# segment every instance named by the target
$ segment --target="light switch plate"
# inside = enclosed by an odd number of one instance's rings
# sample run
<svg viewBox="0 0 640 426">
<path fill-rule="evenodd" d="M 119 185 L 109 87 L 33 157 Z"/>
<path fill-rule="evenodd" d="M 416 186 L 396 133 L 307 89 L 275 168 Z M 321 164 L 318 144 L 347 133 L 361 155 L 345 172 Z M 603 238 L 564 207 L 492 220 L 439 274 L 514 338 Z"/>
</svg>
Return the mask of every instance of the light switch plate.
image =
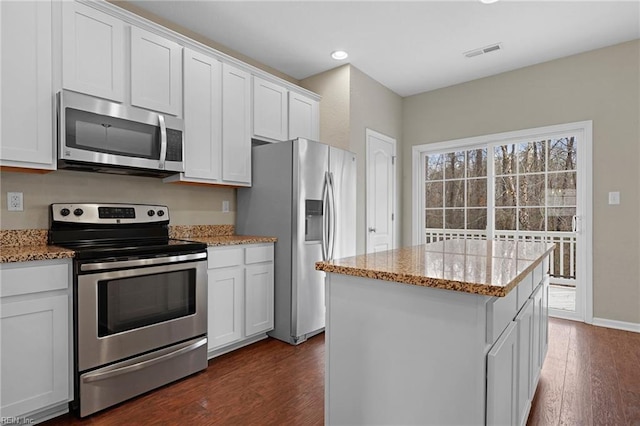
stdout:
<svg viewBox="0 0 640 426">
<path fill-rule="evenodd" d="M 616 192 L 618 191 L 614 192 L 609 192 L 608 197 L 608 201 L 609 205 L 619 205 L 620 203 L 620 192 Z"/>
<path fill-rule="evenodd" d="M 229 212 L 229 201 L 225 200 L 226 201 L 222 201 L 222 212 L 227 213 L 225 212 Z"/>
</svg>

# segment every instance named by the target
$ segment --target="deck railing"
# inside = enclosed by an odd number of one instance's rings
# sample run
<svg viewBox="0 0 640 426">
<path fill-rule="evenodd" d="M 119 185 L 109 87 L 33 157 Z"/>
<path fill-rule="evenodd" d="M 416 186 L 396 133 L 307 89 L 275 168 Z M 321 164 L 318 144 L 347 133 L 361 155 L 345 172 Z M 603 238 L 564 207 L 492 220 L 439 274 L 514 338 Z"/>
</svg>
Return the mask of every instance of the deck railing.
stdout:
<svg viewBox="0 0 640 426">
<path fill-rule="evenodd" d="M 551 242 L 556 243 L 553 259 L 549 266 L 549 273 L 553 281 L 557 284 L 575 286 L 576 272 L 576 235 L 570 232 L 553 232 L 547 233 L 543 232 L 501 231 L 496 231 L 493 237 L 494 239 L 506 241 L 528 241 Z M 483 230 L 478 231 L 472 230 L 457 230 L 425 229 L 425 235 L 427 243 L 459 238 L 482 239 L 487 238 L 487 233 Z"/>
</svg>

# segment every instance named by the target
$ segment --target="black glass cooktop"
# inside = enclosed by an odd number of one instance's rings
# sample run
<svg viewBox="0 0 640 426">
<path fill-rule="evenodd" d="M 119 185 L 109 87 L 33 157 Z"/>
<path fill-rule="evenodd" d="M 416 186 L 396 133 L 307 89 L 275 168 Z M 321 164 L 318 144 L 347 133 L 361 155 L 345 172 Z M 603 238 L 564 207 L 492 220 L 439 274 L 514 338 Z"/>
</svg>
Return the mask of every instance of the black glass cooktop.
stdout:
<svg viewBox="0 0 640 426">
<path fill-rule="evenodd" d="M 74 250 L 76 259 L 119 258 L 146 257 L 156 255 L 173 255 L 193 253 L 206 251 L 207 245 L 203 243 L 185 240 L 171 239 L 165 240 L 149 240 L 143 241 L 139 240 L 119 241 L 87 241 L 59 243 L 57 245 Z"/>
</svg>

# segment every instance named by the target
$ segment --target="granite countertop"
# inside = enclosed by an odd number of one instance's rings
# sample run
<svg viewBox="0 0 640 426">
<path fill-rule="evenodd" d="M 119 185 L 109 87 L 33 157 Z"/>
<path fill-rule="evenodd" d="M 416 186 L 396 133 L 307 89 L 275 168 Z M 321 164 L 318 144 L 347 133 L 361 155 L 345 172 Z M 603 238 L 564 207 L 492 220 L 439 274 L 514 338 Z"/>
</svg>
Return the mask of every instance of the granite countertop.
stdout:
<svg viewBox="0 0 640 426">
<path fill-rule="evenodd" d="M 316 263 L 316 270 L 354 276 L 457 291 L 490 296 L 504 297 L 554 250 L 555 245 L 551 243 L 457 239 L 449 240 L 387 251 Z"/>
<path fill-rule="evenodd" d="M 47 229 L 27 229 L 25 230 L 0 230 L 0 263 L 20 262 L 57 259 L 73 258 L 76 253 L 72 250 L 47 244 Z M 180 225 L 169 227 L 170 238 L 196 241 L 206 243 L 209 247 L 218 246 L 265 243 L 272 243 L 278 239 L 274 237 L 248 236 L 234 235 L 234 225 Z"/>
<path fill-rule="evenodd" d="M 28 261 L 73 258 L 75 254 L 73 250 L 66 249 L 61 247 L 47 245 L 47 229 L 28 229 L 26 230 L 0 230 L 0 263 L 23 262 Z"/>
<path fill-rule="evenodd" d="M 188 238 L 189 240 L 206 243 L 210 247 L 223 246 L 247 244 L 268 243 L 275 243 L 278 239 L 275 237 L 251 236 L 233 235 L 229 235 L 227 236 L 219 236 L 197 237 Z"/>
</svg>

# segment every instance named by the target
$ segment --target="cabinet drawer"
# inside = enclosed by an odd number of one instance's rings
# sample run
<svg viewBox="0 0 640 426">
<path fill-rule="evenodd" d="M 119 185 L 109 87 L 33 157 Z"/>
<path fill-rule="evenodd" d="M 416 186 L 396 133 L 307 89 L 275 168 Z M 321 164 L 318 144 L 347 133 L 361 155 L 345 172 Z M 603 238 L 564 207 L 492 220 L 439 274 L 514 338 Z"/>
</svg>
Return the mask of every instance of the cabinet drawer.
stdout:
<svg viewBox="0 0 640 426">
<path fill-rule="evenodd" d="M 518 310 L 517 305 L 518 298 L 516 288 L 508 293 L 505 297 L 495 297 L 487 302 L 487 343 L 492 344 L 496 341 L 503 331 L 514 318 Z"/>
<path fill-rule="evenodd" d="M 267 245 L 268 246 L 246 247 L 245 262 L 247 264 L 251 264 L 256 263 L 273 261 L 274 256 L 273 251 L 273 246 Z"/>
<path fill-rule="evenodd" d="M 70 282 L 70 262 L 54 264 L 37 262 L 32 262 L 16 264 L 9 267 L 4 265 L 0 271 L 0 297 L 4 297 L 34 293 L 59 290 L 66 290 Z"/>
<path fill-rule="evenodd" d="M 517 286 L 518 311 L 522 308 L 531 295 L 533 291 L 534 286 L 533 279 L 533 273 L 529 273 Z"/>
<path fill-rule="evenodd" d="M 229 249 L 209 249 L 208 254 L 208 268 L 219 268 L 233 266 L 242 265 L 243 261 L 243 248 L 231 248 Z"/>
</svg>

